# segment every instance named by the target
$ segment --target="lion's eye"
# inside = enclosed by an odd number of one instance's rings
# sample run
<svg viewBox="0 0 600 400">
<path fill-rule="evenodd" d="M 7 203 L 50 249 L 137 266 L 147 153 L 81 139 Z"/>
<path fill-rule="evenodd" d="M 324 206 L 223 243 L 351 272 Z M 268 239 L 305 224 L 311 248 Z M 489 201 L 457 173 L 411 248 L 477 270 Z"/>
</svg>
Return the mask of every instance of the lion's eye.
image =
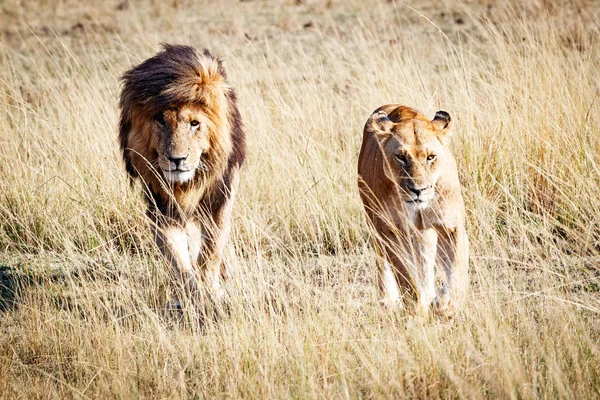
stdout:
<svg viewBox="0 0 600 400">
<path fill-rule="evenodd" d="M 155 120 L 162 126 L 165 127 L 166 125 L 165 118 L 164 120 L 164 115 L 161 113 L 160 113 L 155 116 Z"/>
<path fill-rule="evenodd" d="M 190 123 L 191 126 L 194 127 L 198 126 L 199 125 L 199 121 L 196 120 L 192 120 Z"/>
<path fill-rule="evenodd" d="M 405 155 L 401 154 L 396 154 L 395 157 L 398 161 L 404 164 L 408 163 L 407 162 L 407 159 Z"/>
<path fill-rule="evenodd" d="M 436 155 L 432 154 L 429 154 L 427 157 L 427 161 L 429 162 L 433 162 L 436 158 Z"/>
</svg>

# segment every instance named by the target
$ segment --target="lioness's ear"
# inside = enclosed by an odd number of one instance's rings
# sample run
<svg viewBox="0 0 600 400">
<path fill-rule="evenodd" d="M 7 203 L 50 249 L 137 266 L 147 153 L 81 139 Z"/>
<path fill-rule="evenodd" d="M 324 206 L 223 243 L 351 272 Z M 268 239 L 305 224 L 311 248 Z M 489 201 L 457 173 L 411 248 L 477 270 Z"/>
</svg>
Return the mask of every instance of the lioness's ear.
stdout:
<svg viewBox="0 0 600 400">
<path fill-rule="evenodd" d="M 439 132 L 440 137 L 448 139 L 451 134 L 452 123 L 452 119 L 449 114 L 445 111 L 440 110 L 436 112 L 434 119 L 433 118 L 432 123 L 437 131 Z"/>
<path fill-rule="evenodd" d="M 379 111 L 372 114 L 367 121 L 366 127 L 370 132 L 374 134 L 379 138 L 387 137 L 391 133 L 391 129 L 394 123 L 389 119 L 388 114 L 383 111 Z"/>
</svg>

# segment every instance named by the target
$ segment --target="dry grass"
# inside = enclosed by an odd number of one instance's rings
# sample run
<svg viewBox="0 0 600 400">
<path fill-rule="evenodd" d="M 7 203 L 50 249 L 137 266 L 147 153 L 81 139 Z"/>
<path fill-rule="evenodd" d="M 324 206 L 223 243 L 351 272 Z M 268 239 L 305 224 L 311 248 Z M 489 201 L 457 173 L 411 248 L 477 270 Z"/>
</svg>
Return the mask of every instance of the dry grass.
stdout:
<svg viewBox="0 0 600 400">
<path fill-rule="evenodd" d="M 0 4 L 0 258 L 0 393 L 2 397 L 64 398 L 306 397 L 433 398 L 597 398 L 600 394 L 600 95 L 599 8 L 594 1 L 531 2 L 519 9 L 500 0 L 462 3 L 427 0 L 411 7 L 400 2 L 237 2 L 192 5 L 182 1 L 80 3 L 6 0 Z M 152 243 L 140 194 L 129 190 L 116 145 L 118 78 L 124 70 L 154 53 L 163 40 L 208 48 L 221 56 L 238 91 L 249 138 L 249 158 L 245 166 L 229 256 L 240 268 L 228 287 L 232 295 L 231 314 L 200 326 L 176 320 L 163 310 L 170 291 L 164 263 Z M 437 109 L 447 109 L 455 118 L 454 150 L 462 172 L 471 241 L 471 295 L 467 307 L 453 322 L 412 320 L 403 314 L 385 314 L 376 303 L 374 258 L 356 186 L 356 167 L 363 123 L 373 109 L 389 101 L 415 106 L 432 116 Z"/>
</svg>

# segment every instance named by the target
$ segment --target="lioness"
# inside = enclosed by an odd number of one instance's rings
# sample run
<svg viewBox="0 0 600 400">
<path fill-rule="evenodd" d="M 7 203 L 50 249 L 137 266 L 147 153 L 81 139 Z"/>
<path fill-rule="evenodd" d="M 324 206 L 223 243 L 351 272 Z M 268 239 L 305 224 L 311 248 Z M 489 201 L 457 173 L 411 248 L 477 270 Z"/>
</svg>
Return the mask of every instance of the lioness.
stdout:
<svg viewBox="0 0 600 400">
<path fill-rule="evenodd" d="M 407 292 L 417 299 L 418 313 L 427 313 L 431 305 L 438 311 L 450 313 L 467 289 L 468 241 L 465 229 L 465 210 L 455 161 L 448 146 L 452 122 L 449 114 L 439 110 L 431 121 L 413 108 L 397 105 L 385 105 L 376 110 L 367 120 L 363 133 L 363 140 L 358 163 L 358 182 L 360 194 L 370 224 L 375 231 L 374 240 L 378 253 L 379 285 L 383 295 L 382 302 L 389 305 L 397 304 L 402 306 L 402 292 Z M 434 270 L 436 258 L 445 272 L 444 283 L 436 293 Z"/>
<path fill-rule="evenodd" d="M 120 144 L 127 172 L 132 180 L 141 179 L 144 184 L 149 216 L 156 224 L 156 242 L 172 266 L 172 270 L 190 293 L 199 293 L 199 283 L 203 278 L 210 292 L 218 297 L 223 296 L 219 276 L 226 271 L 222 261 L 223 250 L 229 238 L 231 212 L 239 182 L 239 171 L 245 159 L 245 138 L 235 93 L 228 83 L 221 61 L 211 55 L 207 50 L 199 54 L 192 47 L 166 44 L 164 50 L 128 71 L 122 77 L 123 85 L 120 100 L 121 111 L 119 129 Z"/>
</svg>

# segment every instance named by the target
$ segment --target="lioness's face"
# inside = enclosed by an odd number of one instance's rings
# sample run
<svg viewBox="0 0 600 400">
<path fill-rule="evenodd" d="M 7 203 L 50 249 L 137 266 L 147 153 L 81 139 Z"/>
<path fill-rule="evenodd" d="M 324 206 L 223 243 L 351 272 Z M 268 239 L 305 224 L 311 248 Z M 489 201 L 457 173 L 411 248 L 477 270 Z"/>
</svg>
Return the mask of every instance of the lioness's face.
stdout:
<svg viewBox="0 0 600 400">
<path fill-rule="evenodd" d="M 155 122 L 155 131 L 158 137 L 158 165 L 166 181 L 172 183 L 184 183 L 193 179 L 197 172 L 208 168 L 202 156 L 210 149 L 208 119 L 200 107 L 192 104 L 175 109 L 169 109 L 157 115 Z"/>
<path fill-rule="evenodd" d="M 416 118 L 395 123 L 389 120 L 386 115 L 375 116 L 374 124 L 381 129 L 376 132 L 383 153 L 386 173 L 397 185 L 400 198 L 407 203 L 423 208 L 427 207 L 429 203 L 436 195 L 436 184 L 441 174 L 441 167 L 447 154 L 445 150 L 444 137 L 448 132 L 450 117 L 446 112 L 438 112 L 435 118 L 443 118 L 445 121 L 429 121 L 424 118 Z"/>
</svg>

